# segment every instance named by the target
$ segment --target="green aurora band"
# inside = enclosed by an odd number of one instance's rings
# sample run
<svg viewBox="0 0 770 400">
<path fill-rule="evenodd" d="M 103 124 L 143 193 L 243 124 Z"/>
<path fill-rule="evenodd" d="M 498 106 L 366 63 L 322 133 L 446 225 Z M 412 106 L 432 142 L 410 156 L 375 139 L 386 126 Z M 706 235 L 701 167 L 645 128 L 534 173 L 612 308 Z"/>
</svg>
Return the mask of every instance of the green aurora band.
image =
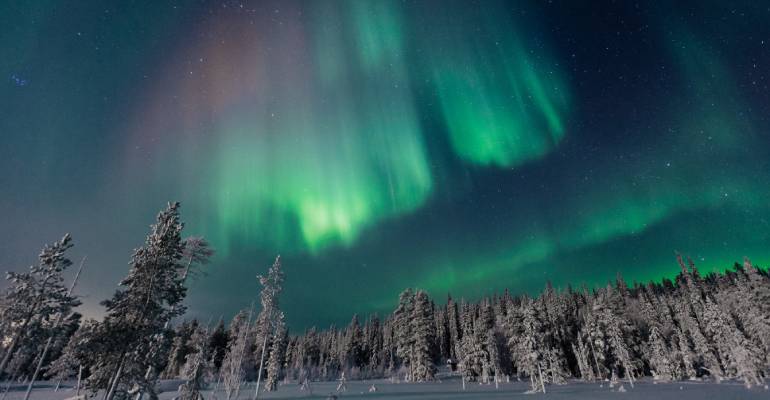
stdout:
<svg viewBox="0 0 770 400">
<path fill-rule="evenodd" d="M 263 69 L 265 87 L 258 95 L 272 99 L 266 103 L 255 97 L 249 107 L 219 121 L 216 174 L 211 178 L 217 215 L 212 225 L 218 227 L 217 243 L 228 250 L 232 244 L 259 243 L 290 251 L 307 250 L 314 253 L 333 245 L 351 246 L 363 230 L 382 220 L 412 212 L 426 203 L 435 182 L 425 144 L 427 133 L 422 128 L 415 105 L 407 61 L 413 52 L 404 41 L 404 31 L 419 22 L 406 20 L 398 2 L 354 2 L 314 4 L 307 12 L 306 48 L 302 57 L 284 53 L 252 67 Z M 524 51 L 509 20 L 493 19 L 485 14 L 472 21 L 435 20 L 425 36 L 429 42 L 442 41 L 440 46 L 432 45 L 418 61 L 435 77 L 429 85 L 439 97 L 451 143 L 459 158 L 475 164 L 511 167 L 544 155 L 556 145 L 566 131 L 562 121 L 566 108 L 563 83 L 551 74 L 538 72 L 538 62 Z M 481 23 L 494 38 L 494 49 L 488 46 L 489 38 L 457 46 L 468 33 L 465 27 Z M 474 53 L 491 54 L 473 64 Z M 449 35 L 444 32 L 446 26 L 456 26 Z M 280 34 L 271 40 L 289 41 Z M 447 18 L 461 14 L 450 10 Z M 440 54 L 437 49 L 452 49 Z"/>
</svg>

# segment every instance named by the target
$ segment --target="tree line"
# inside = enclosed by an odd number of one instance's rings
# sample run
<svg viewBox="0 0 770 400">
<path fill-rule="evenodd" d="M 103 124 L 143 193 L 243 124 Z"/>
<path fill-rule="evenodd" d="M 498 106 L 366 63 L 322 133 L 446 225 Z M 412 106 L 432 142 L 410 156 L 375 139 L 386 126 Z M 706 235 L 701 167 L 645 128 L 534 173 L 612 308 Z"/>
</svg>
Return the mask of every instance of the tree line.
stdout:
<svg viewBox="0 0 770 400">
<path fill-rule="evenodd" d="M 93 397 L 100 393 L 102 400 L 156 398 L 156 383 L 161 379 L 181 379 L 180 399 L 199 400 L 204 388 L 222 392 L 227 399 L 238 398 L 246 382 L 257 381 L 251 398 L 258 399 L 260 389 L 275 391 L 283 381 L 303 384 L 319 380 L 389 378 L 394 381 L 421 382 L 436 380 L 441 366 L 461 376 L 463 383 L 491 384 L 513 379 L 530 381 L 531 391 L 545 392 L 548 385 L 567 383 L 568 379 L 625 381 L 632 386 L 637 378 L 647 375 L 658 381 L 697 379 L 738 379 L 748 386 L 764 384 L 770 365 L 770 277 L 747 259 L 728 271 L 701 276 L 693 262 L 676 256 L 682 272 L 673 280 L 629 285 L 620 278 L 604 287 L 557 290 L 548 285 L 538 297 L 502 295 L 483 298 L 476 302 L 456 301 L 449 296 L 439 305 L 422 290 L 407 289 L 399 295 L 397 309 L 382 318 L 374 313 L 362 321 L 355 314 L 347 327 L 311 328 L 298 335 L 289 334 L 279 302 L 284 277 L 279 256 L 260 282 L 260 307 L 253 305 L 237 313 L 228 325 L 179 320 L 185 311 L 186 283 L 215 253 L 205 239 L 198 237 L 183 238 L 178 202 L 161 211 L 143 246 L 133 252 L 128 273 L 113 296 L 102 302 L 106 312 L 102 321 L 85 320 L 74 310 L 80 303 L 73 292 L 80 270 L 68 288 L 62 275 L 72 264 L 65 254 L 73 245 L 69 235 L 42 249 L 38 263 L 24 273 L 8 273 L 9 285 L 0 298 L 0 374 L 6 381 L 4 394 L 13 382 L 27 382 L 27 400 L 36 379 L 73 380 Z"/>
</svg>

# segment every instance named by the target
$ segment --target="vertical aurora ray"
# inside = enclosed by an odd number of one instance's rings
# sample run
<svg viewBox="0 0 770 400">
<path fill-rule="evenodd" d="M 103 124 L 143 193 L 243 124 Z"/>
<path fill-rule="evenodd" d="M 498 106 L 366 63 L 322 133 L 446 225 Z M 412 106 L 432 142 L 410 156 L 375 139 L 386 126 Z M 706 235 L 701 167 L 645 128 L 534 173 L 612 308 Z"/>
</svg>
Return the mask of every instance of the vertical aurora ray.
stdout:
<svg viewBox="0 0 770 400">
<path fill-rule="evenodd" d="M 213 201 L 217 209 L 222 242 L 234 237 L 243 243 L 256 243 L 291 250 L 316 250 L 331 244 L 351 245 L 362 229 L 381 219 L 409 212 L 424 203 L 433 185 L 403 61 L 403 45 L 398 34 L 401 21 L 394 3 L 379 3 L 377 13 L 361 13 L 359 3 L 351 1 L 351 7 L 338 7 L 331 3 L 308 9 L 308 18 L 293 22 L 303 25 L 302 42 L 305 47 L 290 54 L 276 54 L 261 61 L 266 75 L 263 90 L 243 108 L 222 119 L 217 129 L 221 139 L 216 158 Z M 273 34 L 272 40 L 285 43 L 287 39 Z"/>
<path fill-rule="evenodd" d="M 432 9 L 425 36 L 426 67 L 439 101 L 452 146 L 460 157 L 469 162 L 485 166 L 512 167 L 543 156 L 559 143 L 566 131 L 565 120 L 568 109 L 566 83 L 554 63 L 546 58 L 546 53 L 539 47 L 536 52 L 527 51 L 518 28 L 524 23 L 507 16 L 503 4 L 488 2 L 476 7 L 460 7 L 463 3 L 449 2 L 437 10 Z M 468 27 L 477 27 L 475 31 Z"/>
</svg>

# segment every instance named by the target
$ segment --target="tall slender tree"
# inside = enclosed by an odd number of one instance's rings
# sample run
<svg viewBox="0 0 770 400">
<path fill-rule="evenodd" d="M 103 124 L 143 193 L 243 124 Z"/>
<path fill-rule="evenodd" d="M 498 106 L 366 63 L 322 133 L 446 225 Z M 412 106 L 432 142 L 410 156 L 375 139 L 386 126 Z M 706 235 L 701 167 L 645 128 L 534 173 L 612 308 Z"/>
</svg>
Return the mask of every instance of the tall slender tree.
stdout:
<svg viewBox="0 0 770 400">
<path fill-rule="evenodd" d="M 269 269 L 267 275 L 261 276 L 257 276 L 262 287 L 260 294 L 261 310 L 257 322 L 258 335 L 261 339 L 261 346 L 259 367 L 257 373 L 257 379 L 254 397 L 255 400 L 259 397 L 261 379 L 264 366 L 265 356 L 268 340 L 274 333 L 279 322 L 283 317 L 279 307 L 279 296 L 282 290 L 284 276 L 281 266 L 281 261 L 280 256 L 277 256 L 273 264 Z"/>
<path fill-rule="evenodd" d="M 0 333 L 8 342 L 0 364 L 0 374 L 3 373 L 20 346 L 24 346 L 31 333 L 30 326 L 44 324 L 51 320 L 54 316 L 64 314 L 81 303 L 68 290 L 64 284 L 63 272 L 72 264 L 65 254 L 72 246 L 72 240 L 70 235 L 66 234 L 62 239 L 44 247 L 39 256 L 39 263 L 30 267 L 29 272 L 23 273 L 8 272 L 7 279 L 10 284 L 3 297 L 2 323 L 0 325 L 5 330 Z"/>
<path fill-rule="evenodd" d="M 147 379 L 146 372 L 150 367 L 160 370 L 167 357 L 167 349 L 158 346 L 159 337 L 168 335 L 164 328 L 170 319 L 183 313 L 184 307 L 180 304 L 186 293 L 178 271 L 184 267 L 182 263 L 184 246 L 181 237 L 183 225 L 179 217 L 179 203 L 170 203 L 167 208 L 160 212 L 143 246 L 135 250 L 128 275 L 120 283 L 120 287 L 112 298 L 101 303 L 106 307 L 105 320 L 96 327 L 91 369 L 91 374 L 87 381 L 87 387 L 93 391 L 106 390 L 105 400 L 111 400 L 116 397 L 124 398 L 130 391 L 145 391 L 155 398 L 152 379 Z"/>
</svg>

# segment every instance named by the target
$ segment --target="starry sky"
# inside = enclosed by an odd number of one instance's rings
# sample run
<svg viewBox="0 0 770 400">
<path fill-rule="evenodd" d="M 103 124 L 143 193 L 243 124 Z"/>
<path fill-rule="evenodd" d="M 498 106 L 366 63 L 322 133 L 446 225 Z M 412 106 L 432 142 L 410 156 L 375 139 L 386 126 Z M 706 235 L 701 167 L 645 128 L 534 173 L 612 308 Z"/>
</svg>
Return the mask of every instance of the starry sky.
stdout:
<svg viewBox="0 0 770 400">
<path fill-rule="evenodd" d="M 356 1 L 42 1 L 0 3 L 0 270 L 21 270 L 34 261 L 41 245 L 71 231 L 75 240 L 74 260 L 89 255 L 80 288 L 86 315 L 100 315 L 99 301 L 110 295 L 126 272 L 132 249 L 140 245 L 156 212 L 170 200 L 180 201 L 188 235 L 204 235 L 218 251 L 206 275 L 192 283 L 187 302 L 191 316 L 228 318 L 257 298 L 256 274 L 265 272 L 276 254 L 282 254 L 286 276 L 284 309 L 292 329 L 348 322 L 351 313 L 389 312 L 403 287 L 421 287 L 440 299 L 448 293 L 470 299 L 508 289 L 515 293 L 536 293 L 550 280 L 556 287 L 601 285 L 621 274 L 628 281 L 656 280 L 677 273 L 674 251 L 693 257 L 703 271 L 724 269 L 745 255 L 764 266 L 770 261 L 770 8 L 760 1 L 683 1 L 665 5 L 642 1 Z"/>
</svg>

